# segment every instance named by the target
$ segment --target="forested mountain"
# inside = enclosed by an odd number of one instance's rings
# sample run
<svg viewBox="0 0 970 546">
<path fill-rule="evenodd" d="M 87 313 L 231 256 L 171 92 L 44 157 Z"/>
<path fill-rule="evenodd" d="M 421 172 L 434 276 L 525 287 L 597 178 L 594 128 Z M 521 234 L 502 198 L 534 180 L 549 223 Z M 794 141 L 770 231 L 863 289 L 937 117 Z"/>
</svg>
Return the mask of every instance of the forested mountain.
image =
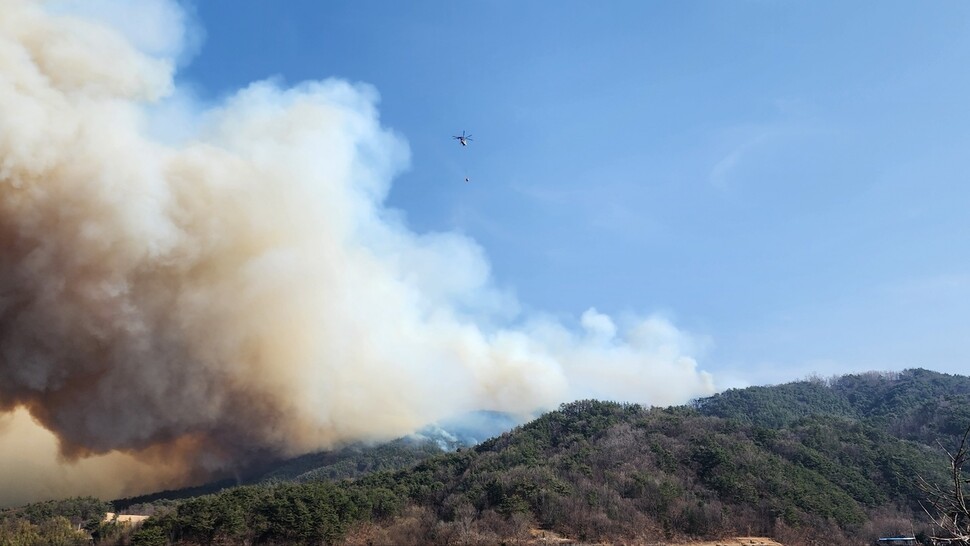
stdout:
<svg viewBox="0 0 970 546">
<path fill-rule="evenodd" d="M 871 373 L 842 376 L 827 380 L 815 379 L 776 386 L 733 389 L 714 396 L 696 401 L 693 405 L 705 414 L 772 428 L 784 427 L 800 418 L 812 415 L 828 415 L 861 421 L 900 438 L 935 445 L 938 439 L 955 438 L 963 433 L 970 418 L 970 377 L 944 374 L 921 369 L 914 369 L 896 373 Z"/>
<path fill-rule="evenodd" d="M 970 423 L 970 378 L 910 369 L 901 373 L 849 375 L 827 380 L 814 379 L 776 386 L 735 389 L 679 407 L 654 408 L 600 401 L 577 401 L 472 448 L 435 455 L 432 445 L 402 457 L 399 445 L 353 450 L 352 456 L 320 454 L 298 458 L 265 475 L 272 480 L 175 501 L 154 500 L 136 507 L 155 515 L 133 533 L 117 526 L 87 524 L 101 544 L 472 544 L 525 543 L 536 528 L 582 541 L 619 541 L 645 544 L 680 538 L 756 534 L 773 536 L 789 546 L 804 544 L 869 544 L 880 535 L 929 531 L 915 477 L 946 484 L 948 462 L 939 444 L 950 448 Z M 0 531 L 25 527 L 25 514 L 38 512 L 30 506 L 6 513 Z"/>
</svg>

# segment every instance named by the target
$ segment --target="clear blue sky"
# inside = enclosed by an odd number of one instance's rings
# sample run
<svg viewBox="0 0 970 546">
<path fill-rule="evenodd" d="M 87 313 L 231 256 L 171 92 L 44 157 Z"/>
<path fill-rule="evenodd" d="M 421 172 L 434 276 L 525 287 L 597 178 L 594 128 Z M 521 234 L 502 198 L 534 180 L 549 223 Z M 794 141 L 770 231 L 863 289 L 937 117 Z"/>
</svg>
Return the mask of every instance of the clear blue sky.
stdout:
<svg viewBox="0 0 970 546">
<path fill-rule="evenodd" d="M 920 367 L 965 374 L 970 368 L 970 160 L 970 5 L 966 3 L 747 1 L 730 2 L 564 1 L 332 1 L 204 0 L 193 7 L 205 38 L 178 78 L 212 100 L 257 80 L 276 76 L 287 84 L 333 77 L 371 84 L 379 91 L 382 123 L 405 139 L 411 148 L 411 167 L 394 181 L 387 205 L 402 211 L 414 231 L 459 231 L 484 247 L 497 284 L 515 292 L 524 306 L 575 321 L 589 306 L 610 314 L 661 312 L 680 328 L 711 340 L 699 364 L 729 384 L 776 383 L 808 375 Z M 466 129 L 476 140 L 464 149 L 449 137 Z"/>
</svg>

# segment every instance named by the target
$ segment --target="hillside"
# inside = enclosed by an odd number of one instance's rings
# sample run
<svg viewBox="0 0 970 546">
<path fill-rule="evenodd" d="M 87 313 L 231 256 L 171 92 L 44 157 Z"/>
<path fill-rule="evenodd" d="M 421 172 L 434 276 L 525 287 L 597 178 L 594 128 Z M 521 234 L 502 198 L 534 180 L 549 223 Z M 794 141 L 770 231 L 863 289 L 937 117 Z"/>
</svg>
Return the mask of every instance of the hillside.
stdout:
<svg viewBox="0 0 970 546">
<path fill-rule="evenodd" d="M 684 406 L 648 409 L 635 405 L 596 401 L 577 401 L 470 449 L 435 455 L 428 449 L 417 457 L 401 456 L 397 445 L 345 451 L 343 457 L 323 454 L 294 459 L 265 475 L 273 480 L 182 500 L 142 503 L 140 508 L 156 515 L 129 538 L 126 531 L 102 526 L 94 531 L 101 543 L 150 545 L 232 543 L 461 544 L 527 543 L 537 530 L 586 542 L 622 540 L 641 544 L 734 536 L 769 536 L 788 546 L 803 544 L 869 544 L 880 535 L 926 531 L 915 476 L 945 484 L 946 462 L 937 440 L 948 447 L 970 422 L 970 378 L 912 369 L 898 374 L 866 374 L 728 391 Z M 400 470 L 387 470 L 393 465 L 414 465 Z"/>
<path fill-rule="evenodd" d="M 407 468 L 426 458 L 478 444 L 481 440 L 510 429 L 515 425 L 515 419 L 510 415 L 492 411 L 469 412 L 455 420 L 424 428 L 414 434 L 381 444 L 354 443 L 335 450 L 312 453 L 280 461 L 229 479 L 217 481 L 197 486 L 159 492 L 111 501 L 116 510 L 151 510 L 145 506 L 165 500 L 184 499 L 218 492 L 229 487 L 270 482 L 293 481 L 300 482 L 354 478 L 377 471 Z"/>
<path fill-rule="evenodd" d="M 825 415 L 858 420 L 899 438 L 935 446 L 938 439 L 957 439 L 970 421 L 970 377 L 944 374 L 921 369 L 913 369 L 897 373 L 870 373 L 837 377 L 829 380 L 816 379 L 775 386 L 734 389 L 695 402 L 694 406 L 706 415 L 728 418 L 739 422 L 773 428 L 785 427 L 797 419 L 813 415 Z"/>
</svg>

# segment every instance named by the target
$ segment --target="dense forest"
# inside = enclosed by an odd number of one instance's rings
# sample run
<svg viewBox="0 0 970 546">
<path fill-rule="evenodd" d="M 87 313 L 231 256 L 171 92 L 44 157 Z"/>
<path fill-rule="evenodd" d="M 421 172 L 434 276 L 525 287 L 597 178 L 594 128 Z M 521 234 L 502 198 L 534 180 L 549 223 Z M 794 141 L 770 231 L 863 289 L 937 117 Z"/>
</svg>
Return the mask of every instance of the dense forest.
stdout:
<svg viewBox="0 0 970 546">
<path fill-rule="evenodd" d="M 526 544 L 536 532 L 550 532 L 581 542 L 659 543 L 663 541 L 743 535 L 769 535 L 789 546 L 816 544 L 873 544 L 877 537 L 898 534 L 925 536 L 935 533 L 922 509 L 918 475 L 932 483 L 947 483 L 948 462 L 944 449 L 956 445 L 970 422 L 970 378 L 917 369 L 896 373 L 872 373 L 732 390 L 682 406 L 659 408 L 592 400 L 575 402 L 473 447 L 443 453 L 433 442 L 399 441 L 376 447 L 354 446 L 335 452 L 309 455 L 284 462 L 245 485 L 210 484 L 208 488 L 163 493 L 108 503 L 90 497 L 32 504 L 0 513 L 0 545 L 89 544 L 150 546 L 236 544 Z M 138 527 L 103 520 L 107 510 L 152 515 Z"/>
</svg>

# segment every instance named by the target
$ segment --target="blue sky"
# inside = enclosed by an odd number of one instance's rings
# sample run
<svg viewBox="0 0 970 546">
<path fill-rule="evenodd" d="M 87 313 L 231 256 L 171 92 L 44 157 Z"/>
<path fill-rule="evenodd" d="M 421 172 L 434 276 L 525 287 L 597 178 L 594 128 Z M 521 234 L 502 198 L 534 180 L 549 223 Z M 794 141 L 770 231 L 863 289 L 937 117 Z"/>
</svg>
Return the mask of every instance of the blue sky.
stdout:
<svg viewBox="0 0 970 546">
<path fill-rule="evenodd" d="M 193 5 L 204 38 L 177 78 L 211 101 L 258 80 L 274 76 L 285 84 L 336 77 L 376 87 L 382 124 L 408 141 L 411 167 L 395 179 L 387 204 L 401 211 L 414 232 L 462 232 L 484 247 L 496 284 L 515 293 L 523 306 L 574 322 L 589 306 L 611 315 L 661 313 L 679 327 L 710 342 L 698 362 L 724 385 L 774 383 L 819 374 L 920 367 L 966 374 L 970 343 L 966 334 L 970 293 L 967 151 L 970 147 L 970 6 L 964 3 L 726 2 L 434 2 L 206 0 Z M 464 149 L 449 137 L 466 129 L 476 140 Z"/>
<path fill-rule="evenodd" d="M 0 13 L 0 143 L 3 225 L 15 245 L 0 245 L 0 277 L 11 300 L 0 375 L 4 389 L 0 436 L 0 469 L 9 467 L 0 505 L 82 493 L 114 498 L 182 485 L 187 469 L 224 471 L 271 452 L 286 457 L 360 441 L 390 439 L 485 408 L 524 419 L 566 401 L 593 398 L 670 405 L 732 387 L 864 371 L 921 367 L 966 375 L 970 353 L 969 170 L 970 131 L 970 3 L 804 2 L 491 1 L 47 0 L 9 3 Z M 464 130 L 476 139 L 466 148 L 450 138 Z"/>
</svg>

